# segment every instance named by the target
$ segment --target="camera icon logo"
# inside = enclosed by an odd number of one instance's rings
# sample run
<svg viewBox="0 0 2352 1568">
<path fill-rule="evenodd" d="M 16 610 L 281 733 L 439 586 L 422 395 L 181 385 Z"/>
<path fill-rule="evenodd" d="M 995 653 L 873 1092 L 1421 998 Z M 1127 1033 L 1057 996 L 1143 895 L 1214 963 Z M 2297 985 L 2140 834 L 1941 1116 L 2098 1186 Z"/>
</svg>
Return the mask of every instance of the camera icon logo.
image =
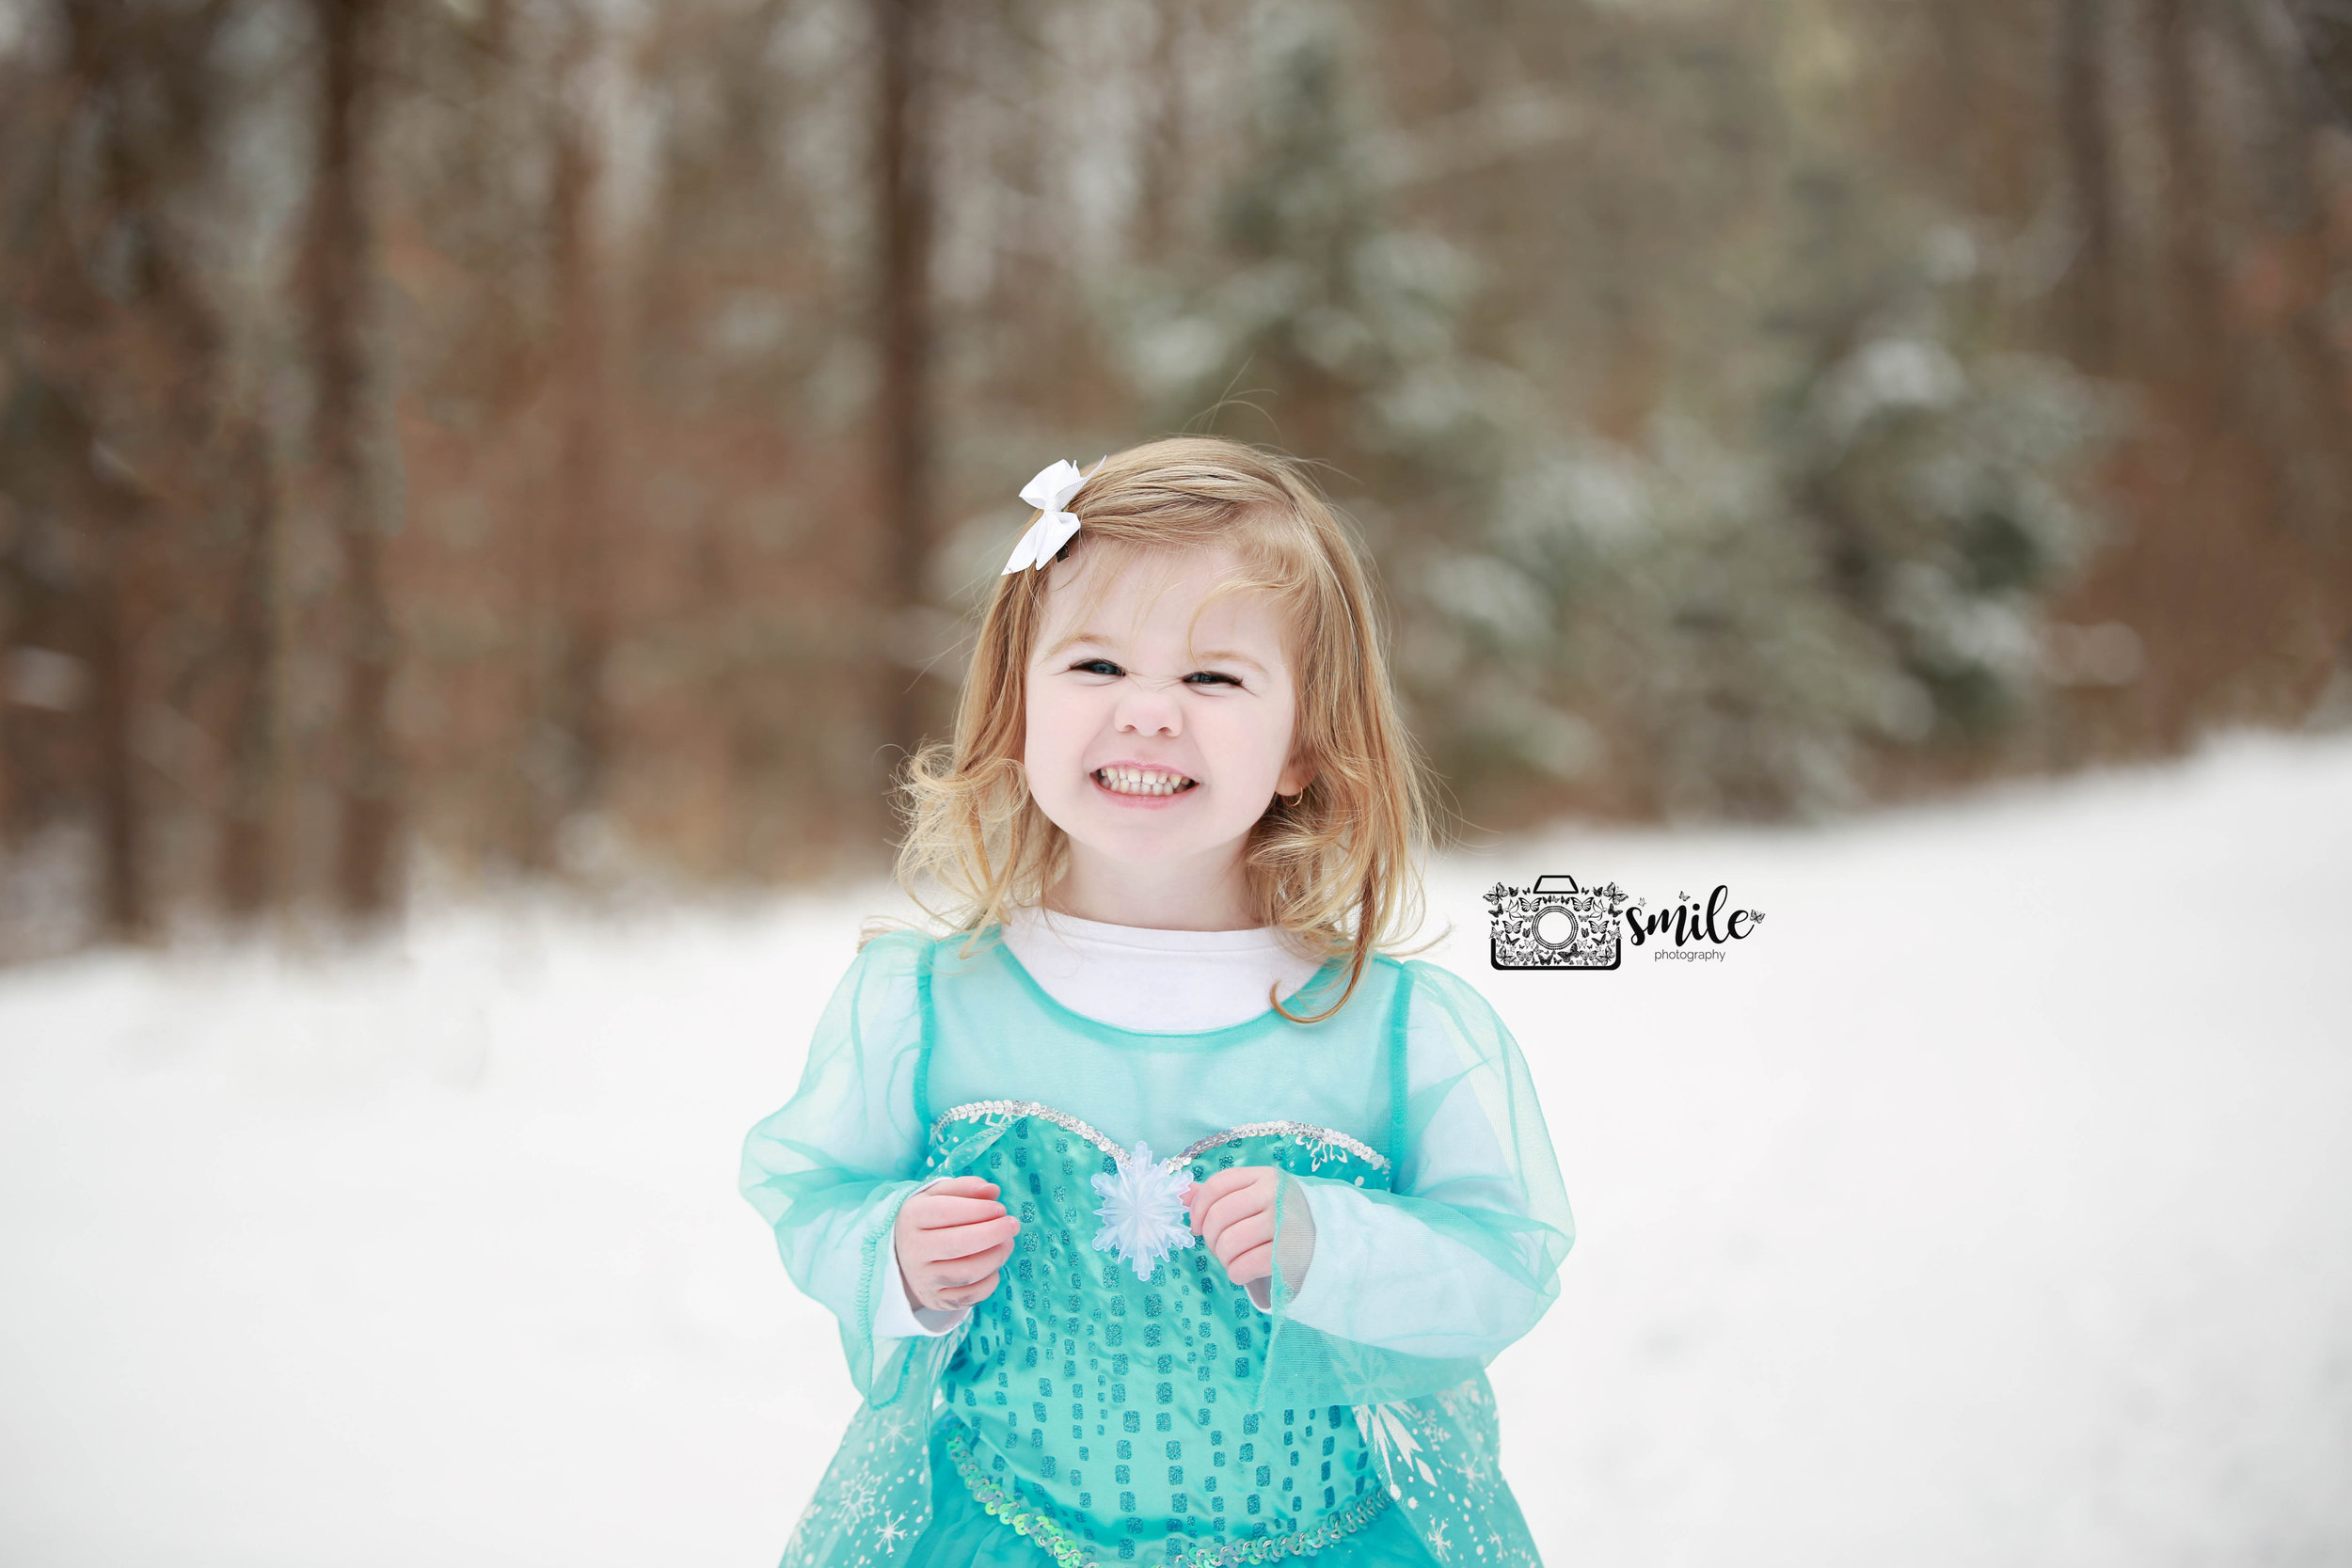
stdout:
<svg viewBox="0 0 2352 1568">
<path fill-rule="evenodd" d="M 1550 968 L 1594 970 L 1616 970 L 1623 960 L 1620 918 L 1629 899 L 1613 882 L 1590 891 L 1581 889 L 1572 876 L 1548 874 L 1524 890 L 1500 883 L 1484 895 L 1491 909 L 1491 966 L 1501 970 Z"/>
</svg>

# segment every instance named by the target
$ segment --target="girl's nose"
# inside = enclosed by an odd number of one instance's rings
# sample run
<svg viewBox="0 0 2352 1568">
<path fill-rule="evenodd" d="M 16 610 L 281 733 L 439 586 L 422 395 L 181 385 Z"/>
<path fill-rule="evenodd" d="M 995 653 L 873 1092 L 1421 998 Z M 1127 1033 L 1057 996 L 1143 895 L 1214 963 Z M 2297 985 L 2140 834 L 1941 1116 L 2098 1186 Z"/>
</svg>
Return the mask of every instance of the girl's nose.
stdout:
<svg viewBox="0 0 2352 1568">
<path fill-rule="evenodd" d="M 1149 688 L 1140 682 L 1129 681 L 1121 693 L 1115 718 L 1118 732 L 1173 736 L 1181 732 L 1181 716 L 1179 706 L 1170 694 Z"/>
</svg>

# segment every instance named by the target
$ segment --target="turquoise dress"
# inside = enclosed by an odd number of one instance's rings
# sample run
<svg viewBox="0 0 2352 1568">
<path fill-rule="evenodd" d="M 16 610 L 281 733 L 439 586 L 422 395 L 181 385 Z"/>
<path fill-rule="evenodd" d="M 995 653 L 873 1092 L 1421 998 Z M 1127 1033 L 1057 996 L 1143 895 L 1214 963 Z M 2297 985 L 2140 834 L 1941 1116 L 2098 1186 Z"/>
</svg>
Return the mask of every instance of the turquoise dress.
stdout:
<svg viewBox="0 0 2352 1568">
<path fill-rule="evenodd" d="M 863 1404 L 787 1549 L 785 1568 L 1061 1568 L 1125 1563 L 1190 1568 L 1311 1557 L 1317 1568 L 1531 1563 L 1537 1555 L 1502 1473 L 1493 1398 L 1482 1368 L 1549 1307 L 1573 1227 L 1523 1059 L 1491 1008 L 1464 982 L 1432 964 L 1377 958 L 1337 1016 L 1305 1026 L 1271 1011 L 1224 1030 L 1159 1034 L 1116 1029 L 1061 1007 L 989 930 L 971 940 L 893 933 L 866 944 L 821 1020 L 798 1092 L 748 1138 L 743 1180 L 798 1284 L 832 1308 Z M 946 1336 L 898 1338 L 876 1333 L 876 1306 L 898 1208 L 927 1180 L 970 1174 L 990 1180 L 1024 1224 L 996 1290 Z M 1236 1164 L 1278 1167 L 1274 1279 L 1257 1294 L 1235 1286 L 1190 1231 L 1181 1196 L 1189 1182 Z M 1285 1006 L 1318 1012 L 1343 981 L 1333 964 Z"/>
</svg>

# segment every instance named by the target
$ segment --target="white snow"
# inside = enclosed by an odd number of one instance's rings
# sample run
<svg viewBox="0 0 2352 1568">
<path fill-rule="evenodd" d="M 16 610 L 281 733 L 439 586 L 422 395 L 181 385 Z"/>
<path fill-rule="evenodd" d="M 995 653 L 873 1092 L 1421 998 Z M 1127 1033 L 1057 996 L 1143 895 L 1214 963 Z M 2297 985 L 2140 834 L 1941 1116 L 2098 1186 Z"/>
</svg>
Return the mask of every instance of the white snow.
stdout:
<svg viewBox="0 0 2352 1568">
<path fill-rule="evenodd" d="M 1458 930 L 1436 958 L 1473 978 L 1511 1022 L 1537 1073 L 1581 1229 L 1551 1315 L 1497 1364 L 1509 1470 L 1553 1567 L 2313 1564 L 2352 1559 L 2352 742 L 2237 740 L 2191 762 L 1797 832 L 1567 832 L 1441 863 L 1432 903 Z M 789 1093 L 808 1031 L 881 888 L 814 897 L 595 916 L 542 903 L 452 909 L 424 918 L 394 952 L 108 954 L 0 974 L 0 1560 L 15 1568 L 770 1564 L 851 1405 L 830 1318 L 794 1293 L 732 1179 L 742 1131 Z M 1768 921 L 1722 963 L 1659 963 L 1634 949 L 1618 974 L 1496 974 L 1485 967 L 1483 887 L 1562 870 L 1663 899 L 1720 883 Z"/>
</svg>

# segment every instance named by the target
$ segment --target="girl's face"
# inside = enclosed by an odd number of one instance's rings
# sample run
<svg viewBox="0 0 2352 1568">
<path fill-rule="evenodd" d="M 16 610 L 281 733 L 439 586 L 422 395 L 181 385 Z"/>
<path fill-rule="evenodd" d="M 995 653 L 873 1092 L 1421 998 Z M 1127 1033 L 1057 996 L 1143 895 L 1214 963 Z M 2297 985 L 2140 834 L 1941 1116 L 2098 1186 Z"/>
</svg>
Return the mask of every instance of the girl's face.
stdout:
<svg viewBox="0 0 2352 1568">
<path fill-rule="evenodd" d="M 1044 814 L 1071 838 L 1074 869 L 1093 879 L 1124 868 L 1221 877 L 1238 865 L 1243 841 L 1277 794 L 1295 794 L 1311 774 L 1291 755 L 1296 704 L 1278 610 L 1263 593 L 1231 594 L 1203 608 L 1212 591 L 1241 569 L 1230 551 L 1199 549 L 1129 555 L 1088 551 L 1052 568 L 1043 618 L 1027 671 L 1025 764 L 1030 791 Z"/>
</svg>

